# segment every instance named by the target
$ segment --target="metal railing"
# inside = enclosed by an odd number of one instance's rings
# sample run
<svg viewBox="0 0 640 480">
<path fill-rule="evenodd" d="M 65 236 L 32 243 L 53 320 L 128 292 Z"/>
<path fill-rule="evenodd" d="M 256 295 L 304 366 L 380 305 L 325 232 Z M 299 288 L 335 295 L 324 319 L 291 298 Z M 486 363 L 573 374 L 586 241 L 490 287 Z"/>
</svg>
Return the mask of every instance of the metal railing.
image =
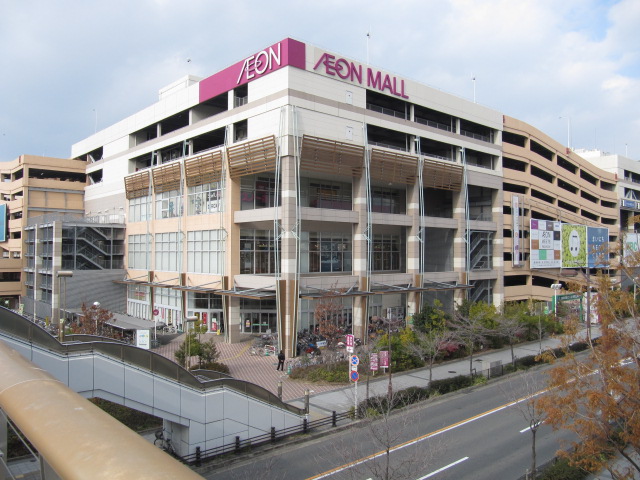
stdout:
<svg viewBox="0 0 640 480">
<path fill-rule="evenodd" d="M 452 130 L 451 126 L 430 120 L 424 119 L 419 117 L 415 117 L 416 124 L 417 123 L 419 123 L 425 125 L 442 130 L 452 132 Z"/>
<path fill-rule="evenodd" d="M 464 130 L 461 130 L 460 133 L 464 136 L 475 139 L 490 143 L 491 143 L 491 137 L 489 136 L 483 135 L 468 131 Z"/>
<path fill-rule="evenodd" d="M 406 147 L 402 147 L 385 143 L 381 142 L 378 142 L 369 140 L 368 144 L 374 146 L 378 146 L 391 149 L 398 150 L 403 152 L 407 152 L 408 151 Z"/>
<path fill-rule="evenodd" d="M 159 354 L 115 341 L 98 341 L 61 343 L 42 327 L 15 312 L 0 306 L 0 331 L 9 336 L 21 339 L 44 348 L 61 355 L 68 355 L 72 353 L 101 354 L 144 369 L 152 373 L 202 391 L 221 388 L 228 388 L 245 395 L 300 416 L 304 415 L 304 410 L 283 402 L 276 395 L 261 387 L 252 383 L 233 378 L 226 374 L 218 372 L 203 370 L 188 371 L 178 364 Z"/>
<path fill-rule="evenodd" d="M 367 109 L 388 115 L 403 119 L 408 119 L 406 113 L 376 105 L 375 104 L 367 103 L 366 106 Z"/>
<path fill-rule="evenodd" d="M 278 430 L 272 427 L 270 432 L 260 435 L 244 439 L 236 436 L 234 442 L 202 451 L 198 446 L 195 453 L 184 456 L 180 459 L 190 465 L 198 466 L 204 461 L 209 461 L 216 457 L 230 453 L 237 454 L 248 449 L 267 444 L 272 444 L 278 441 L 297 434 L 307 434 L 316 429 L 327 426 L 336 427 L 338 422 L 349 419 L 353 419 L 353 412 L 336 413 L 334 410 L 332 414 L 333 415 L 309 422 L 305 417 L 302 424 Z"/>
</svg>

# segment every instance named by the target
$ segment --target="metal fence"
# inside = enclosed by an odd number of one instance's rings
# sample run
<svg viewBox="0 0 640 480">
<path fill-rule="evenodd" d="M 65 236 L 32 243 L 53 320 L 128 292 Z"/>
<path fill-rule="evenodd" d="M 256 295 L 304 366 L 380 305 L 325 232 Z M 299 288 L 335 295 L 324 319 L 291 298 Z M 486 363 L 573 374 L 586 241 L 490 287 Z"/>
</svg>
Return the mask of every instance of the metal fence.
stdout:
<svg viewBox="0 0 640 480">
<path fill-rule="evenodd" d="M 273 444 L 290 436 L 300 434 L 307 434 L 323 427 L 336 427 L 338 422 L 353 419 L 353 414 L 349 412 L 337 413 L 333 411 L 331 416 L 312 421 L 304 419 L 303 424 L 278 430 L 272 427 L 270 432 L 249 438 L 242 439 L 238 436 L 235 437 L 235 441 L 221 446 L 202 451 L 198 446 L 195 453 L 180 457 L 182 461 L 190 465 L 199 466 L 205 461 L 210 461 L 216 457 L 227 454 L 238 454 L 251 448 L 269 444 Z"/>
</svg>

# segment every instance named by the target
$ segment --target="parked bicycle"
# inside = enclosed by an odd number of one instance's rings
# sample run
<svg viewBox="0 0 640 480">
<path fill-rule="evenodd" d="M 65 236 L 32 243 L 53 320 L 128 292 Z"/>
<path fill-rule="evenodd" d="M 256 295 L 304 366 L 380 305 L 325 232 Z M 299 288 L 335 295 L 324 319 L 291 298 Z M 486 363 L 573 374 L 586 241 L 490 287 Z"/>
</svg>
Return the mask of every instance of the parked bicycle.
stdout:
<svg viewBox="0 0 640 480">
<path fill-rule="evenodd" d="M 175 456 L 176 454 L 175 450 L 171 442 L 170 437 L 165 437 L 165 430 L 159 430 L 155 432 L 155 436 L 154 445 L 158 446 L 168 453 Z"/>
</svg>

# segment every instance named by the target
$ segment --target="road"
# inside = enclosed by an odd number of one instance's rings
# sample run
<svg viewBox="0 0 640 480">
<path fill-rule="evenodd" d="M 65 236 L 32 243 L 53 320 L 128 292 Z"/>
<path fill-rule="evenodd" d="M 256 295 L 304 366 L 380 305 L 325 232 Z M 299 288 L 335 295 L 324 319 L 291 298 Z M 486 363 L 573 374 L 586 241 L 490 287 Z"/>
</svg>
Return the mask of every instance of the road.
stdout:
<svg viewBox="0 0 640 480">
<path fill-rule="evenodd" d="M 402 413 L 379 418 L 376 422 L 362 422 L 355 428 L 274 451 L 266 455 L 259 455 L 207 474 L 206 478 L 213 480 L 258 478 L 265 479 L 297 480 L 301 479 L 328 480 L 384 478 L 389 458 L 389 478 L 398 479 L 518 479 L 531 464 L 531 447 L 532 435 L 529 429 L 529 419 L 522 414 L 523 401 L 513 406 L 514 401 L 538 390 L 534 385 L 543 385 L 539 379 L 542 369 L 534 373 L 499 380 L 488 385 L 448 395 L 411 408 Z M 558 439 L 569 439 L 567 432 L 553 432 L 550 427 L 543 425 L 537 431 L 537 447 L 538 465 L 551 459 L 559 447 Z M 384 453 L 388 445 L 391 451 L 388 457 Z"/>
</svg>

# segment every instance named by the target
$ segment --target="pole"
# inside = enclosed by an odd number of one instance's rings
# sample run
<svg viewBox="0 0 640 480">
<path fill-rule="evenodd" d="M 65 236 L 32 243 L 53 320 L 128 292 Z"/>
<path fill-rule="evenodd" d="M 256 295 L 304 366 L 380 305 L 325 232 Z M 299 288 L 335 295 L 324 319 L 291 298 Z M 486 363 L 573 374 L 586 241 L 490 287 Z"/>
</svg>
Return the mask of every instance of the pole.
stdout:
<svg viewBox="0 0 640 480">
<path fill-rule="evenodd" d="M 358 394 L 357 387 L 358 383 L 357 379 L 354 383 L 355 398 L 355 402 L 354 407 L 355 418 L 358 418 Z"/>
</svg>

